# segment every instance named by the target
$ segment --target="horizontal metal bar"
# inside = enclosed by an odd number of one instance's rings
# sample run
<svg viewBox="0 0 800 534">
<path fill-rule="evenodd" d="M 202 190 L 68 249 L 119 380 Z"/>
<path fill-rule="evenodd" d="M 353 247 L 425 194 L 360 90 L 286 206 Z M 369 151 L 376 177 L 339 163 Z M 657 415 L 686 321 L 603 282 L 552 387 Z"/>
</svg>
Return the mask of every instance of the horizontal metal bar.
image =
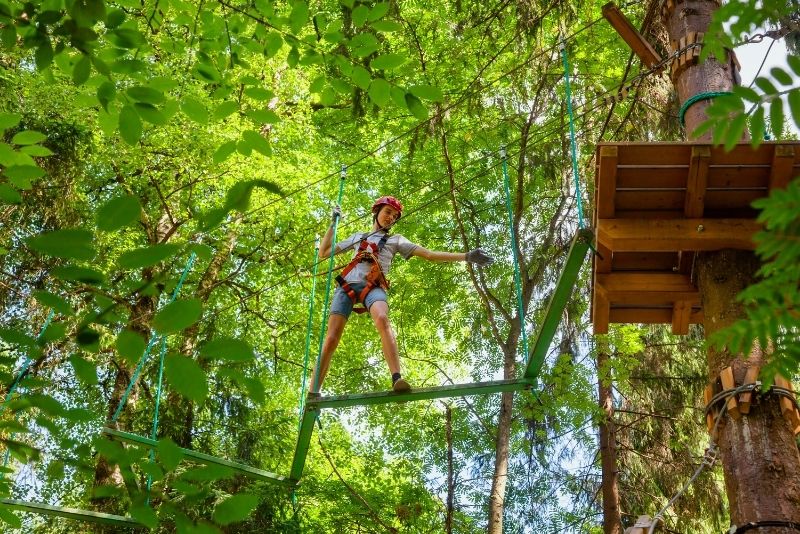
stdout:
<svg viewBox="0 0 800 534">
<path fill-rule="evenodd" d="M 191 450 L 192 449 L 181 448 L 183 455 L 188 459 L 207 464 L 221 465 L 230 468 L 251 478 L 279 484 L 289 484 L 289 481 L 285 477 L 266 471 L 243 464 Z M 101 431 L 106 435 L 124 442 L 136 445 L 144 445 L 150 447 L 157 448 L 158 442 L 149 438 L 134 434 L 105 427 Z"/>
<path fill-rule="evenodd" d="M 509 391 L 517 391 L 531 387 L 531 382 L 526 379 L 514 379 L 464 384 L 458 384 L 427 388 L 413 389 L 407 392 L 399 392 L 387 391 L 324 397 L 317 399 L 308 398 L 307 403 L 308 408 L 317 407 L 322 409 L 393 403 L 455 397 L 481 395 Z"/>
<path fill-rule="evenodd" d="M 0 506 L 7 508 L 31 513 L 61 517 L 81 521 L 134 528 L 144 528 L 143 525 L 131 518 L 127 517 L 91 511 L 72 508 L 55 506 L 46 504 L 9 499 L 0 499 Z"/>
<path fill-rule="evenodd" d="M 539 331 L 534 347 L 529 356 L 529 360 L 524 373 L 525 379 L 536 380 L 543 365 L 545 357 L 554 337 L 557 327 L 561 320 L 563 312 L 572 293 L 581 267 L 585 259 L 587 251 L 594 240 L 593 232 L 588 229 L 579 229 L 573 240 L 565 264 L 547 308 L 546 314 Z"/>
</svg>

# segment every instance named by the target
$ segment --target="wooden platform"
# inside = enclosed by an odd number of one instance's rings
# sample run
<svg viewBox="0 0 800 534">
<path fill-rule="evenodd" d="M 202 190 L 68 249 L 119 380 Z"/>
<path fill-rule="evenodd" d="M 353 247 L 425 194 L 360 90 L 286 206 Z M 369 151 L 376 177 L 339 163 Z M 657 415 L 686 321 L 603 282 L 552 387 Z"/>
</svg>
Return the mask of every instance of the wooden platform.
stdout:
<svg viewBox="0 0 800 534">
<path fill-rule="evenodd" d="M 607 333 L 609 323 L 668 323 L 675 334 L 686 334 L 690 324 L 703 322 L 702 307 L 693 276 L 695 252 L 728 249 L 755 249 L 752 237 L 760 228 L 755 220 L 758 212 L 749 205 L 755 200 L 767 196 L 771 189 L 785 187 L 792 178 L 800 174 L 800 142 L 765 142 L 755 151 L 747 144 L 739 145 L 730 152 L 705 144 L 683 143 L 600 143 L 597 150 L 594 226 L 598 254 L 593 259 L 592 318 L 595 333 Z"/>
</svg>

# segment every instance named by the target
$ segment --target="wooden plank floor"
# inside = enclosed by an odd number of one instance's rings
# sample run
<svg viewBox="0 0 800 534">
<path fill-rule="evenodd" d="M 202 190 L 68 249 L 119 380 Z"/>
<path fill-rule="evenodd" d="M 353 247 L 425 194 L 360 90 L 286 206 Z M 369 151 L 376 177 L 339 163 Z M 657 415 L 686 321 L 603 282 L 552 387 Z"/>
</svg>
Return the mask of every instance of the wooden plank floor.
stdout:
<svg viewBox="0 0 800 534">
<path fill-rule="evenodd" d="M 772 189 L 783 187 L 800 173 L 800 142 L 765 142 L 755 151 L 747 144 L 738 145 L 730 152 L 706 144 L 684 143 L 601 143 L 597 147 L 594 224 L 598 253 L 593 260 L 592 317 L 595 333 L 606 333 L 610 323 L 670 323 L 674 334 L 686 334 L 690 324 L 703 322 L 702 308 L 692 272 L 696 252 L 719 250 L 727 248 L 750 250 L 754 248 L 752 237 L 760 228 L 755 220 L 758 214 L 751 204 L 754 200 L 767 196 Z"/>
</svg>

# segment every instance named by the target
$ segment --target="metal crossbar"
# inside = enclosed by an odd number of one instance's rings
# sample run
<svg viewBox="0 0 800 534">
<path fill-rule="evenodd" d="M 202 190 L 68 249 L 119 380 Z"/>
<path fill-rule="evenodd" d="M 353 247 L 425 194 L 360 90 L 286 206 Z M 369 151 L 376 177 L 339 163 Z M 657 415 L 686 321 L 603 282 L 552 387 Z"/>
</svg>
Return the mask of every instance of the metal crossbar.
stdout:
<svg viewBox="0 0 800 534">
<path fill-rule="evenodd" d="M 130 517 L 121 516 L 98 512 L 31 502 L 11 499 L 0 499 L 0 507 L 26 512 L 59 517 L 88 522 L 117 526 L 133 528 L 144 528 L 144 526 Z"/>
<path fill-rule="evenodd" d="M 232 461 L 191 450 L 192 449 L 180 448 L 185 458 L 204 464 L 210 464 L 223 466 L 229 468 L 250 478 L 280 484 L 289 484 L 289 481 L 284 477 L 270 472 Z M 135 445 L 143 445 L 152 448 L 159 446 L 157 441 L 146 437 L 105 427 L 102 431 L 102 433 L 114 439 L 127 443 Z"/>
<path fill-rule="evenodd" d="M 309 398 L 306 402 L 306 408 L 300 427 L 296 449 L 289 476 L 290 483 L 296 484 L 301 478 L 313 431 L 313 426 L 321 409 L 340 408 L 367 405 L 372 405 L 478 395 L 509 391 L 517 391 L 530 388 L 532 381 L 525 379 L 504 380 L 414 389 L 407 392 L 400 392 L 386 391 L 325 397 L 321 397 L 317 399 Z"/>
<path fill-rule="evenodd" d="M 530 380 L 536 380 L 541 369 L 566 305 L 572 293 L 581 267 L 585 259 L 586 254 L 593 242 L 593 232 L 589 229 L 579 229 L 573 240 L 565 264 L 547 308 L 546 314 L 538 333 L 536 341 L 523 376 Z"/>
</svg>

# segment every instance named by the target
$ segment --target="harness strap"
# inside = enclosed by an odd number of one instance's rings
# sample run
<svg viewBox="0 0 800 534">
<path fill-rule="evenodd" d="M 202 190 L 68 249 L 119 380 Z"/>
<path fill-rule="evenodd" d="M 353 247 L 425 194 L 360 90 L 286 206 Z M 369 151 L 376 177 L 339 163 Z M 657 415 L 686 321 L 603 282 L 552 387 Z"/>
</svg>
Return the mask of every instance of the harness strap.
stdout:
<svg viewBox="0 0 800 534">
<path fill-rule="evenodd" d="M 359 303 L 363 304 L 367 296 L 373 288 L 386 286 L 388 289 L 388 282 L 385 277 L 380 266 L 379 259 L 379 255 L 388 240 L 389 236 L 388 232 L 385 232 L 377 244 L 367 241 L 368 233 L 362 234 L 357 252 L 351 261 L 336 278 L 336 282 L 348 296 L 354 305 Z M 345 279 L 345 276 L 357 265 L 363 262 L 368 262 L 373 264 L 372 270 L 377 268 L 379 272 L 378 283 L 368 278 L 364 289 L 357 295 L 355 291 Z M 355 306 L 352 310 L 356 313 L 364 313 L 367 311 L 366 307 L 357 308 Z"/>
</svg>

